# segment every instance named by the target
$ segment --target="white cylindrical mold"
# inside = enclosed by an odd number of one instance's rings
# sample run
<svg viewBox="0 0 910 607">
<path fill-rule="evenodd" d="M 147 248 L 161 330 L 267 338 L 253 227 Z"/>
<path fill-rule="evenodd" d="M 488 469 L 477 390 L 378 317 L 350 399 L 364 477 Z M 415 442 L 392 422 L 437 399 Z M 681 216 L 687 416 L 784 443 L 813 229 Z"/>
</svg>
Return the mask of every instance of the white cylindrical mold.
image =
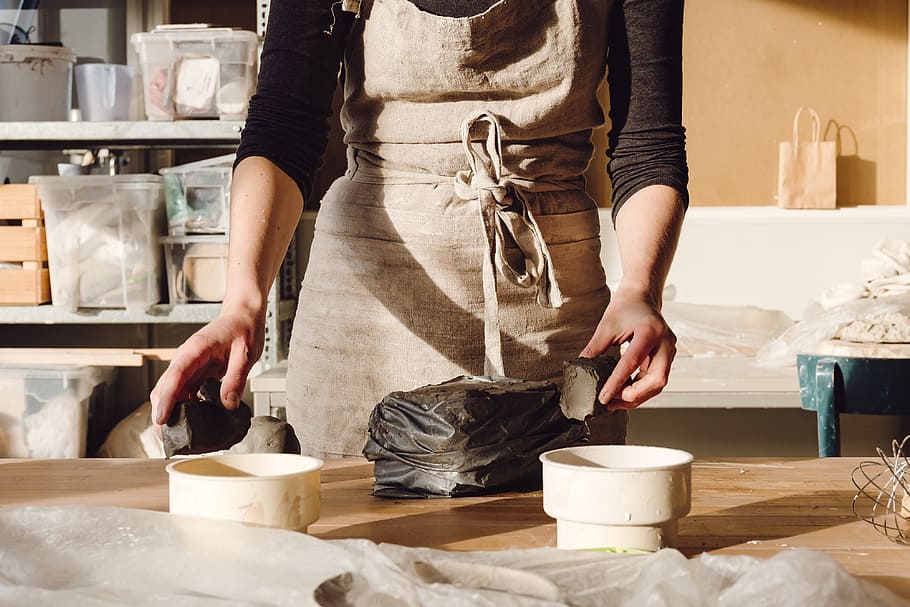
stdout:
<svg viewBox="0 0 910 607">
<path fill-rule="evenodd" d="M 294 530 L 306 532 L 307 527 L 318 519 L 320 514 L 320 471 L 324 462 L 317 458 L 291 454 L 258 454 L 208 456 L 177 461 L 168 465 L 170 513 L 236 521 L 248 524 Z"/>
<path fill-rule="evenodd" d="M 691 469 L 692 455 L 684 451 L 658 447 L 617 445 L 593 445 L 561 449 L 541 454 L 543 467 L 544 511 L 557 520 L 557 547 L 570 549 L 623 548 L 653 551 L 673 544 L 676 538 L 677 521 L 688 513 L 691 505 Z"/>
</svg>

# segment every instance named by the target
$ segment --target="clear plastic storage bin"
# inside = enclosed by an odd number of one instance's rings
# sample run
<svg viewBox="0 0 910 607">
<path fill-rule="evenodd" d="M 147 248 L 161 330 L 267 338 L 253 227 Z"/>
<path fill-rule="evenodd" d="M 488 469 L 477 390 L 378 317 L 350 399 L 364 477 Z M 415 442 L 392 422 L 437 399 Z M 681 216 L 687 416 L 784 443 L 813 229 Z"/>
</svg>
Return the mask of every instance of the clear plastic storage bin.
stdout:
<svg viewBox="0 0 910 607">
<path fill-rule="evenodd" d="M 229 231 L 230 195 L 234 154 L 159 170 L 164 179 L 169 235 L 178 236 L 188 234 L 225 234 Z"/>
<path fill-rule="evenodd" d="M 0 457 L 29 458 L 76 458 L 85 456 L 87 439 L 93 420 L 106 414 L 109 407 L 113 405 L 113 389 L 117 369 L 106 367 L 65 366 L 33 367 L 20 367 L 0 366 L 0 438 Z"/>
<path fill-rule="evenodd" d="M 79 308 L 119 308 L 144 309 L 160 301 L 160 249 L 158 245 L 163 213 L 162 177 L 155 175 L 106 176 L 93 175 L 68 177 L 34 176 L 28 182 L 36 185 L 45 215 L 52 304 L 71 310 Z"/>
<path fill-rule="evenodd" d="M 131 41 L 137 52 L 142 69 L 146 113 L 149 120 L 172 120 L 185 117 L 193 118 L 204 117 L 239 120 L 245 117 L 255 83 L 258 37 L 254 32 L 222 28 L 210 28 L 202 26 L 161 26 L 150 32 L 133 34 Z"/>
<path fill-rule="evenodd" d="M 162 239 L 165 249 L 169 298 L 172 305 L 191 302 L 220 302 L 224 299 L 227 272 L 228 236 L 185 236 L 183 237 L 167 237 Z"/>
</svg>

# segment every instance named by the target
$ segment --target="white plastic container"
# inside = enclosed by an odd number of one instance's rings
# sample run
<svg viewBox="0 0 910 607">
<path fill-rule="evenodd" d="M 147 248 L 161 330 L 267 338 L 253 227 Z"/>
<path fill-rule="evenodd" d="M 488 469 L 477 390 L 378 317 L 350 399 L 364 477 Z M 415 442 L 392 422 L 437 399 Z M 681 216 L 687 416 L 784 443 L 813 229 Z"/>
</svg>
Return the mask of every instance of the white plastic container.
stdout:
<svg viewBox="0 0 910 607">
<path fill-rule="evenodd" d="M 159 235 L 162 230 L 163 192 L 161 176 L 152 175 L 132 175 L 112 176 L 91 175 L 66 177 L 50 176 L 33 176 L 28 181 L 37 186 L 45 216 L 52 301 L 53 305 L 72 310 L 79 308 L 117 308 L 144 309 L 160 301 L 160 258 Z"/>
<path fill-rule="evenodd" d="M 75 78 L 77 94 L 82 121 L 128 121 L 132 89 L 133 71 L 129 66 L 110 64 L 83 64 L 75 67 Z"/>
<path fill-rule="evenodd" d="M 196 162 L 158 170 L 164 179 L 169 234 L 173 236 L 188 234 L 225 234 L 229 232 L 230 206 L 230 192 L 232 180 L 232 170 L 235 154 L 230 154 Z"/>
<path fill-rule="evenodd" d="M 306 532 L 308 526 L 319 519 L 320 511 L 320 470 L 324 462 L 317 458 L 291 454 L 244 454 L 209 456 L 182 460 L 169 464 L 166 469 L 169 475 L 169 509 L 171 513 L 210 518 L 232 520 L 254 525 L 280 528 Z"/>
<path fill-rule="evenodd" d="M 207 117 L 237 120 L 244 119 L 255 84 L 258 36 L 253 32 L 223 28 L 210 28 L 202 26 L 161 26 L 150 32 L 131 35 L 131 42 L 138 53 L 143 75 L 143 84 L 146 112 L 149 120 L 171 120 L 188 117 Z"/>
<path fill-rule="evenodd" d="M 0 45 L 0 121 L 68 121 L 71 105 L 73 71 L 76 55 L 71 48 L 36 45 Z"/>
<path fill-rule="evenodd" d="M 182 304 L 190 302 L 221 302 L 224 297 L 226 284 L 228 255 L 228 237 L 223 235 L 199 236 L 167 237 L 162 239 L 165 251 L 165 259 L 168 282 L 169 303 L 174 304 Z"/>
<path fill-rule="evenodd" d="M 653 551 L 675 544 L 679 519 L 688 514 L 691 506 L 691 454 L 684 451 L 659 447 L 615 445 L 591 445 L 559 449 L 542 454 L 544 511 L 557 520 L 557 547 L 565 549 L 590 549 L 605 548 Z"/>
<path fill-rule="evenodd" d="M 0 457 L 29 458 L 77 458 L 86 456 L 86 440 L 92 418 L 106 414 L 106 408 L 113 404 L 111 395 L 115 377 L 115 369 L 106 367 L 61 366 L 39 367 L 0 367 Z"/>
</svg>

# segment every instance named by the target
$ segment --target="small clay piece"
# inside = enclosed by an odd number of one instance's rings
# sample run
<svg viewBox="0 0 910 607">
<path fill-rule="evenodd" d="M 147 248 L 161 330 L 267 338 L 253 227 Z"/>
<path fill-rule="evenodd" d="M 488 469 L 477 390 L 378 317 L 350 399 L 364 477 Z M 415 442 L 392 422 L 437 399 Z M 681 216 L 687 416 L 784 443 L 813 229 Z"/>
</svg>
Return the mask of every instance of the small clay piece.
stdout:
<svg viewBox="0 0 910 607">
<path fill-rule="evenodd" d="M 588 417 L 602 412 L 606 413 L 607 409 L 598 402 L 598 395 L 618 362 L 618 357 L 607 355 L 603 355 L 593 358 L 578 357 L 565 363 L 563 385 L 560 398 L 560 407 L 564 415 L 568 418 L 583 421 Z"/>
<path fill-rule="evenodd" d="M 285 421 L 269 416 L 256 416 L 251 419 L 249 430 L 243 440 L 230 448 L 229 454 L 268 453 L 283 453 L 300 454 L 301 449 L 292 426 Z"/>
<path fill-rule="evenodd" d="M 177 403 L 167 423 L 162 429 L 165 456 L 199 454 L 227 449 L 243 439 L 250 427 L 252 412 L 248 405 L 242 402 L 236 410 L 226 410 L 220 400 L 220 383 L 216 380 L 211 379 L 206 381 L 200 389 L 196 399 Z"/>
</svg>

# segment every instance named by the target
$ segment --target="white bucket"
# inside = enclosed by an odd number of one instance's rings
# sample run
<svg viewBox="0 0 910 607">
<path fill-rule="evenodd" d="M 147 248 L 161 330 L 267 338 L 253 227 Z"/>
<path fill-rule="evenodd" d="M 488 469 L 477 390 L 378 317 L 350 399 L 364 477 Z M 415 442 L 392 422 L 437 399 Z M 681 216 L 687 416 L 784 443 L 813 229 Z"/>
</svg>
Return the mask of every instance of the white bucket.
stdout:
<svg viewBox="0 0 910 607">
<path fill-rule="evenodd" d="M 133 72 L 129 66 L 109 64 L 83 64 L 75 67 L 75 76 L 76 88 L 82 119 L 86 121 L 120 121 L 129 120 L 129 112 L 131 99 Z"/>
<path fill-rule="evenodd" d="M 0 50 L 0 121 L 68 121 L 71 106 L 73 68 L 76 58 L 75 52 L 70 48 L 38 45 L 1 45 Z"/>
<path fill-rule="evenodd" d="M 555 450 L 542 454 L 544 511 L 557 520 L 557 547 L 565 549 L 590 549 L 615 548 L 654 551 L 674 544 L 676 540 L 677 522 L 689 512 L 691 504 L 691 469 L 692 455 L 684 451 L 659 447 L 614 445 L 591 445 Z"/>
<path fill-rule="evenodd" d="M 323 462 L 319 458 L 290 454 L 257 454 L 207 456 L 178 461 L 168 465 L 169 481 L 169 508 L 171 513 L 236 521 L 258 526 L 275 527 L 306 532 L 308 526 L 319 518 L 320 504 L 320 472 Z"/>
</svg>

